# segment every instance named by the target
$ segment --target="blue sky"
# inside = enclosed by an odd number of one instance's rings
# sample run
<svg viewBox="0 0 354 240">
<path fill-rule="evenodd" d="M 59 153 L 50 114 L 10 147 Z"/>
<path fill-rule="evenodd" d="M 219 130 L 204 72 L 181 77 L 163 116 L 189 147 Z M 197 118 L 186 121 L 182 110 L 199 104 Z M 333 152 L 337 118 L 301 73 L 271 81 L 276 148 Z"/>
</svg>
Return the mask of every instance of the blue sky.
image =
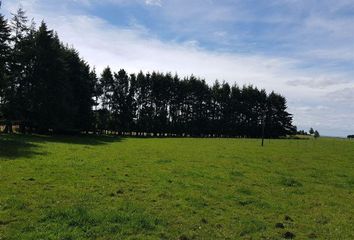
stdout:
<svg viewBox="0 0 354 240">
<path fill-rule="evenodd" d="M 298 128 L 307 130 L 312 126 L 324 135 L 341 136 L 354 133 L 354 0 L 161 0 L 3 0 L 3 12 L 7 17 L 21 5 L 38 23 L 43 19 L 56 30 L 63 41 L 77 48 L 85 59 L 99 71 L 109 64 L 114 70 L 125 68 L 130 72 L 155 70 L 177 72 L 181 75 L 194 74 L 206 79 L 210 84 L 216 79 L 230 83 L 251 84 L 281 93 L 288 98 L 289 111 L 294 114 L 294 121 Z"/>
</svg>

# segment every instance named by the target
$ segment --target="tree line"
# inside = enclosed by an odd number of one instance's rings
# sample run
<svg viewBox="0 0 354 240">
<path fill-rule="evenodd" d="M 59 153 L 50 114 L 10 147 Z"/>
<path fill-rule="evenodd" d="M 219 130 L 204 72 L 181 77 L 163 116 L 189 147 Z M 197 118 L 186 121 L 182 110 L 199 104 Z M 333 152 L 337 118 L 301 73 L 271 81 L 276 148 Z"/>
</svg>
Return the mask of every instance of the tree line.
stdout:
<svg viewBox="0 0 354 240">
<path fill-rule="evenodd" d="M 292 123 L 292 115 L 287 112 L 286 100 L 282 95 L 272 92 L 268 94 L 265 90 L 250 85 L 241 87 L 217 81 L 210 87 L 203 79 L 194 76 L 184 77 L 160 72 L 129 74 L 123 69 L 115 72 L 109 67 L 105 68 L 100 76 L 79 55 L 75 49 L 62 43 L 56 33 L 48 28 L 44 21 L 38 27 L 27 18 L 23 10 L 19 9 L 9 22 L 0 14 L 0 118 L 5 126 L 5 132 L 11 132 L 13 124 L 19 125 L 19 132 L 59 133 L 90 132 L 104 134 L 110 133 L 122 135 L 189 136 L 261 137 L 263 126 L 267 137 L 278 137 L 296 133 L 296 128 Z"/>
</svg>

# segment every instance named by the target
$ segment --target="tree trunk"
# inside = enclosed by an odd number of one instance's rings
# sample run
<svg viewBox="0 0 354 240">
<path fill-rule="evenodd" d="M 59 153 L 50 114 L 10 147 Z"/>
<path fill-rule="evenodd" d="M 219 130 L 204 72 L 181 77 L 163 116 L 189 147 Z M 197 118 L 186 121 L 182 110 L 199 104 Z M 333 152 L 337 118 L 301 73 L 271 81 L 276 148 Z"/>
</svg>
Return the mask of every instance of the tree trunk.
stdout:
<svg viewBox="0 0 354 240">
<path fill-rule="evenodd" d="M 7 121 L 6 124 L 4 131 L 4 133 L 13 133 L 12 122 L 11 121 Z"/>
</svg>

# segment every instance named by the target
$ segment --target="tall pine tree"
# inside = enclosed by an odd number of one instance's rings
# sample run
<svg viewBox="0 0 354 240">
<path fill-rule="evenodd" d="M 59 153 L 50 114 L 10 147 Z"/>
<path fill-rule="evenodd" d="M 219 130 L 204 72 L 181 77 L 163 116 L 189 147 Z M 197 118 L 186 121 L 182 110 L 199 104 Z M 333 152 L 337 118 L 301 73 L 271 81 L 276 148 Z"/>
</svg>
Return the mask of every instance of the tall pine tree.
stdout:
<svg viewBox="0 0 354 240">
<path fill-rule="evenodd" d="M 7 22 L 4 18 L 4 16 L 0 14 L 0 120 L 4 119 L 5 118 L 4 113 L 4 107 L 6 103 L 5 92 L 7 87 L 9 70 L 8 66 L 9 62 L 10 52 L 9 42 L 10 38 L 10 30 Z"/>
</svg>

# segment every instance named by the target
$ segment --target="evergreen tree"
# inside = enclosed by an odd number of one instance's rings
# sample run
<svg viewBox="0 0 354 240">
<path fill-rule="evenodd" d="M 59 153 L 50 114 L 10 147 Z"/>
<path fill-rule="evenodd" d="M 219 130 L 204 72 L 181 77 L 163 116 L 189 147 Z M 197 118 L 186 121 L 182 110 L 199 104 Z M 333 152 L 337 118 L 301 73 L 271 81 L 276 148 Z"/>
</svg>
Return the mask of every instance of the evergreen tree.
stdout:
<svg viewBox="0 0 354 240">
<path fill-rule="evenodd" d="M 313 128 L 311 127 L 309 131 L 309 132 L 311 135 L 315 133 L 313 132 L 315 132 Z"/>
<path fill-rule="evenodd" d="M 7 22 L 4 18 L 0 13 L 0 120 L 1 120 L 5 117 L 3 114 L 4 109 L 3 109 L 6 102 L 5 96 L 5 92 L 7 87 L 8 76 L 9 72 L 8 63 L 9 65 L 10 49 L 9 45 L 10 35 L 10 30 Z"/>
<path fill-rule="evenodd" d="M 275 137 L 284 136 L 290 134 L 295 134 L 296 130 L 292 124 L 292 115 L 286 111 L 287 107 L 286 103 L 286 99 L 282 96 L 273 92 L 267 97 L 267 113 L 266 122 L 267 136 L 271 137 Z"/>
<path fill-rule="evenodd" d="M 220 126 L 221 122 L 221 116 L 222 112 L 220 104 L 220 96 L 221 86 L 218 80 L 216 80 L 213 85 L 211 89 L 211 94 L 210 113 L 210 126 L 211 124 L 210 131 L 212 135 L 215 136 L 219 134 L 218 130 Z"/>
<path fill-rule="evenodd" d="M 190 125 L 188 131 L 191 135 L 196 136 L 200 136 L 208 134 L 209 121 L 208 108 L 210 105 L 209 101 L 210 99 L 210 94 L 209 87 L 204 80 L 198 79 L 193 76 L 191 76 L 188 81 L 189 81 L 190 93 L 189 91 L 188 102 L 191 112 L 190 119 Z"/>
<path fill-rule="evenodd" d="M 135 74 L 131 74 L 130 77 L 129 86 L 129 90 L 126 103 L 127 103 L 127 108 L 128 110 L 127 117 L 129 124 L 127 131 L 131 131 L 129 132 L 132 133 L 132 131 L 136 131 L 137 115 L 137 78 Z"/>
<path fill-rule="evenodd" d="M 137 75 L 137 87 L 136 89 L 138 97 L 137 98 L 137 107 L 138 111 L 137 116 L 137 130 L 140 134 L 147 133 L 152 133 L 153 129 L 153 119 L 154 113 L 153 115 L 154 110 L 152 104 L 152 91 L 151 76 L 150 74 L 146 74 L 146 75 L 141 72 Z"/>
<path fill-rule="evenodd" d="M 93 94 L 94 104 L 94 108 L 96 111 L 99 104 L 99 100 L 101 96 L 103 93 L 101 84 L 97 76 L 96 71 L 95 69 L 94 69 L 90 71 L 89 76 L 90 81 L 91 85 L 93 88 Z"/>
<path fill-rule="evenodd" d="M 318 130 L 314 131 L 314 138 L 316 139 L 320 137 L 320 135 L 318 131 L 316 131 Z"/>
<path fill-rule="evenodd" d="M 55 131 L 62 131 L 74 129 L 73 118 L 74 111 L 73 108 L 73 92 L 67 72 L 65 61 L 62 57 L 62 48 L 58 38 L 52 31 L 48 29 L 46 24 L 42 22 L 36 35 L 35 42 L 36 47 L 35 56 L 36 61 L 34 65 L 33 76 L 33 103 L 32 122 L 35 128 L 40 132 Z"/>
<path fill-rule="evenodd" d="M 98 127 L 102 133 L 103 130 L 104 131 L 108 132 L 107 131 L 112 129 L 111 113 L 112 105 L 112 98 L 114 86 L 113 75 L 110 68 L 108 67 L 107 67 L 103 70 L 100 81 L 102 91 L 101 100 L 101 108 L 98 112 Z"/>
<path fill-rule="evenodd" d="M 154 114 L 153 121 L 153 131 L 155 134 L 160 133 L 158 134 L 166 133 L 168 130 L 169 121 L 168 116 L 168 107 L 170 103 L 171 89 L 171 81 L 172 77 L 168 74 L 166 75 L 159 73 L 153 72 L 151 76 L 152 91 L 151 93 Z"/>
<path fill-rule="evenodd" d="M 115 131 L 118 131 L 119 134 L 130 131 L 130 126 L 132 122 L 132 118 L 131 113 L 129 101 L 130 94 L 129 77 L 125 71 L 122 68 L 119 72 L 114 74 L 114 84 L 112 98 L 112 119 Z"/>
<path fill-rule="evenodd" d="M 181 111 L 184 95 L 183 91 L 181 89 L 181 82 L 177 74 L 171 79 L 170 94 L 169 114 L 169 118 L 170 128 L 169 126 L 170 133 L 177 135 L 180 135 L 182 131 L 181 130 L 182 128 Z"/>
<path fill-rule="evenodd" d="M 219 130 L 221 134 L 225 135 L 229 135 L 231 127 L 231 104 L 230 100 L 231 96 L 231 88 L 228 83 L 224 82 L 221 87 L 218 94 L 218 99 L 220 110 L 221 115 L 220 118 L 219 126 L 220 126 Z"/>
<path fill-rule="evenodd" d="M 241 94 L 241 89 L 236 85 L 235 85 L 231 87 L 230 106 L 230 123 L 231 125 L 229 134 L 231 135 L 229 136 L 241 136 L 241 130 L 242 124 L 241 126 L 243 116 L 240 110 L 242 109 Z"/>
<path fill-rule="evenodd" d="M 75 49 L 64 47 L 66 48 L 62 48 L 63 60 L 65 64 L 65 72 L 66 80 L 65 78 L 67 89 L 65 94 L 68 95 L 71 102 L 70 107 L 68 114 L 71 114 L 72 120 L 72 127 L 71 131 L 88 131 L 94 128 L 92 108 L 94 104 L 94 100 L 93 100 L 95 88 L 95 79 L 93 79 L 88 64 L 81 60 L 78 53 Z"/>
<path fill-rule="evenodd" d="M 20 131 L 24 131 L 25 125 L 29 118 L 29 110 L 31 107 L 31 102 L 29 101 L 31 94 L 30 90 L 31 75 L 33 67 L 34 51 L 34 39 L 35 27 L 33 22 L 28 27 L 28 20 L 24 11 L 20 8 L 13 16 L 10 26 L 11 26 L 11 54 L 9 60 L 9 73 L 4 95 L 6 100 L 4 107 L 4 113 L 7 120 L 7 124 L 6 131 L 12 131 L 12 122 L 15 121 L 20 124 Z"/>
<path fill-rule="evenodd" d="M 102 99 L 101 97 L 102 105 L 102 109 L 111 110 L 112 106 L 112 97 L 114 88 L 114 84 L 113 75 L 111 70 L 110 67 L 106 67 L 103 71 L 100 79 L 102 90 Z"/>
</svg>

